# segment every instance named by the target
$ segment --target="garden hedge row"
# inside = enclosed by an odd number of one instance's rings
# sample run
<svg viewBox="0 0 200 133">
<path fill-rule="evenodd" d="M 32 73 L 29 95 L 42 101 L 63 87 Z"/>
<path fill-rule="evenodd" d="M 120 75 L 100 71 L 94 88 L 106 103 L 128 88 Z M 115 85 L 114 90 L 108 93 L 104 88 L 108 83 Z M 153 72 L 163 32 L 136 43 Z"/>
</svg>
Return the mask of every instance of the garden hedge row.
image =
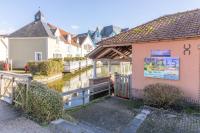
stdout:
<svg viewBox="0 0 200 133">
<path fill-rule="evenodd" d="M 32 61 L 34 62 L 28 62 L 28 66 L 30 71 L 33 75 L 38 74 L 47 76 L 60 73 L 63 72 L 64 68 L 64 66 L 62 60 L 58 59 L 52 59 L 50 60 L 38 62 Z"/>
<path fill-rule="evenodd" d="M 59 118 L 62 117 L 63 109 L 63 102 L 62 97 L 59 93 L 55 91 L 50 89 L 45 85 L 34 81 L 34 82 L 31 83 L 30 88 L 28 94 L 28 106 L 27 106 L 25 111 L 33 118 L 37 121 L 42 123 L 46 122 L 47 123 L 51 121 Z"/>
<path fill-rule="evenodd" d="M 4 70 L 3 69 L 4 62 L 1 62 L 0 60 L 0 70 Z"/>
</svg>

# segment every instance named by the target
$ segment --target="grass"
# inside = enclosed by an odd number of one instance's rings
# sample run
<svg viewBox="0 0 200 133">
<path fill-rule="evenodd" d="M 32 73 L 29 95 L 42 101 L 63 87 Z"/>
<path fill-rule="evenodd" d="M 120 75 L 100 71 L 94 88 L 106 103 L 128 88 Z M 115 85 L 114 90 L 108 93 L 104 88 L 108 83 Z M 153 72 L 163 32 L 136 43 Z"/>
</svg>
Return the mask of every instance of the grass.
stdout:
<svg viewBox="0 0 200 133">
<path fill-rule="evenodd" d="M 30 72 L 27 72 L 27 73 L 22 69 L 13 69 L 12 72 L 19 74 L 30 74 Z"/>
<path fill-rule="evenodd" d="M 94 100 L 84 105 L 79 106 L 69 109 L 65 110 L 63 114 L 63 117 L 62 118 L 69 121 L 73 122 L 77 122 L 76 121 L 71 115 L 73 113 L 78 111 L 82 109 L 85 109 L 90 106 L 94 105 L 94 104 L 105 100 L 111 97 L 109 96 L 104 96 L 106 97 L 102 97 Z"/>
</svg>

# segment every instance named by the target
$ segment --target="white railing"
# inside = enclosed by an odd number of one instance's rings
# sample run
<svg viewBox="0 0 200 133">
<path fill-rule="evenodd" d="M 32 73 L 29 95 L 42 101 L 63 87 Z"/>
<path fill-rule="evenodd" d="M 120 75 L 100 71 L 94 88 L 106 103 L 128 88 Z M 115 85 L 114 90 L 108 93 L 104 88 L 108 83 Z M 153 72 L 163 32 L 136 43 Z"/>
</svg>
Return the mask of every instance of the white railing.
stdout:
<svg viewBox="0 0 200 133">
<path fill-rule="evenodd" d="M 92 60 L 88 59 L 89 60 L 85 60 L 73 61 L 65 61 L 64 64 L 64 72 L 71 72 L 81 69 L 85 68 L 92 65 Z"/>
</svg>

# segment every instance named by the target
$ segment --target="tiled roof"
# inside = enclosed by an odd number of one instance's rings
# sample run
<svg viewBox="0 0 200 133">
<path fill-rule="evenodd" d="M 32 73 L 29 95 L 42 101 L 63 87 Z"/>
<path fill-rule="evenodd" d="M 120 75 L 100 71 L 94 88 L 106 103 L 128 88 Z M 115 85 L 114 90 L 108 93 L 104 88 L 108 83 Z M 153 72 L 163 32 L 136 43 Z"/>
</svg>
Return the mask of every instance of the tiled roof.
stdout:
<svg viewBox="0 0 200 133">
<path fill-rule="evenodd" d="M 9 35 L 9 37 L 15 38 L 20 37 L 50 37 L 54 38 L 54 36 L 48 26 L 47 23 L 45 23 L 39 20 L 40 21 L 35 21 L 25 26 L 20 29 Z"/>
<path fill-rule="evenodd" d="M 168 15 L 164 16 L 154 20 L 142 25 L 136 27 L 125 32 L 123 32 L 115 36 L 108 39 L 102 40 L 104 41 L 99 42 L 99 44 L 122 44 L 126 43 L 145 42 L 149 41 L 166 40 L 175 39 L 179 38 L 192 37 L 200 36 L 200 9 L 196 9 L 196 10 L 189 11 Z"/>
<path fill-rule="evenodd" d="M 109 26 L 102 27 L 104 28 L 101 30 L 101 34 L 102 38 L 104 38 L 112 36 L 113 32 L 114 34 L 118 34 L 123 30 L 121 28 L 116 26 L 111 25 Z"/>
<path fill-rule="evenodd" d="M 81 46 L 83 42 L 84 42 L 88 35 L 84 36 L 77 37 L 79 38 L 79 42 Z"/>
</svg>

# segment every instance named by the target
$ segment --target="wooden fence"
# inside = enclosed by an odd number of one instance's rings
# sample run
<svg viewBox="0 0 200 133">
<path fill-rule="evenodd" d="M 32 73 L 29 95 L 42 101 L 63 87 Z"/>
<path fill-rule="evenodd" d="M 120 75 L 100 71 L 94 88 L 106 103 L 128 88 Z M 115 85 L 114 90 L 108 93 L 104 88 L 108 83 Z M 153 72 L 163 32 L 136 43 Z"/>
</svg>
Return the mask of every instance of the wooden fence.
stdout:
<svg viewBox="0 0 200 133">
<path fill-rule="evenodd" d="M 131 80 L 132 81 L 131 75 L 123 75 L 116 73 L 115 72 L 114 86 L 114 90 L 115 96 L 118 96 L 123 98 L 127 98 L 127 99 L 131 98 L 131 91 L 130 91 L 132 87 L 131 83 L 132 84 Z"/>
<path fill-rule="evenodd" d="M 30 84 L 32 80 L 32 76 L 28 75 L 17 74 L 11 73 L 10 72 L 0 71 L 0 100 L 3 100 L 11 104 L 17 104 L 23 107 L 25 107 L 28 103 L 28 91 Z M 25 91 L 25 98 L 24 98 L 23 94 Z M 18 99 L 20 99 L 21 102 L 20 103 Z"/>
</svg>

